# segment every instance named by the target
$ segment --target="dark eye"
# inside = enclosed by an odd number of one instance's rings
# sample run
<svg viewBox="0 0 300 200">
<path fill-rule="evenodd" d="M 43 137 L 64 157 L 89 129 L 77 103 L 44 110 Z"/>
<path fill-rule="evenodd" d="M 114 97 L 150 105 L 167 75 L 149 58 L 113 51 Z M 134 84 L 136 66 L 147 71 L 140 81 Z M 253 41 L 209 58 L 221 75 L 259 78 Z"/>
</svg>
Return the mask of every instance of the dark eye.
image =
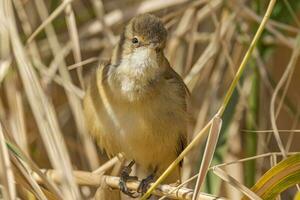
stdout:
<svg viewBox="0 0 300 200">
<path fill-rule="evenodd" d="M 132 43 L 135 44 L 139 43 L 138 39 L 135 37 L 133 38 L 132 39 Z"/>
</svg>

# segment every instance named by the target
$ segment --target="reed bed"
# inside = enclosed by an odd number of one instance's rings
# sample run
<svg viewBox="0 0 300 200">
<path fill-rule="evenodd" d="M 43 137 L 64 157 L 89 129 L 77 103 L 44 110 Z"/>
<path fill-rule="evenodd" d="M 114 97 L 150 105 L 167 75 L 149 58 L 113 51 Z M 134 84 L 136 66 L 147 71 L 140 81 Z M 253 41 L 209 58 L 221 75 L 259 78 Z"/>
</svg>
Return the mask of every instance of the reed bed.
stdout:
<svg viewBox="0 0 300 200">
<path fill-rule="evenodd" d="M 168 30 L 168 41 L 165 53 L 171 65 L 182 77 L 191 92 L 189 135 L 189 144 L 183 152 L 170 166 L 141 199 L 145 199 L 151 194 L 157 195 L 161 199 L 264 199 L 264 195 L 259 193 L 266 185 L 276 193 L 278 199 L 293 199 L 299 193 L 300 171 L 298 159 L 299 153 L 299 124 L 300 112 L 299 81 L 300 27 L 300 3 L 295 0 L 268 1 L 208 0 L 71 0 L 1 0 L 0 5 L 0 199 L 130 199 L 120 193 L 118 188 L 119 172 L 125 162 L 122 153 L 109 160 L 88 134 L 83 113 L 82 103 L 89 74 L 102 62 L 109 60 L 113 48 L 118 41 L 118 37 L 124 26 L 132 17 L 142 13 L 152 13 L 160 17 Z M 182 183 L 178 185 L 164 185 L 160 183 L 183 158 L 184 162 L 182 173 Z M 137 189 L 139 181 L 133 181 L 127 185 L 132 191 Z M 275 170 L 282 177 L 278 178 L 271 179 Z M 283 174 L 292 168 L 291 174 Z M 262 181 L 266 182 L 264 187 L 260 185 Z"/>
</svg>

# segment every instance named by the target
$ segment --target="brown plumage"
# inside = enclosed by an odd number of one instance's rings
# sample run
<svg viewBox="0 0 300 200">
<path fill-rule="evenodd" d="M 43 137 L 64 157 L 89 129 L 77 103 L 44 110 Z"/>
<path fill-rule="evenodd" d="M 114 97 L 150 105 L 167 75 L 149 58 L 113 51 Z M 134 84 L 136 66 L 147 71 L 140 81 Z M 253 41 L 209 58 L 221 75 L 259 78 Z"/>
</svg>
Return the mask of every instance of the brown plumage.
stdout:
<svg viewBox="0 0 300 200">
<path fill-rule="evenodd" d="M 167 32 L 162 23 L 157 17 L 149 14 L 144 14 L 133 18 L 125 28 L 121 36 L 120 41 L 114 50 L 110 64 L 101 65 L 91 79 L 84 100 L 85 117 L 90 133 L 96 140 L 101 148 L 105 150 L 108 155 L 115 155 L 122 151 L 128 160 L 134 160 L 142 171 L 148 175 L 156 171 L 156 176 L 160 175 L 180 153 L 186 144 L 187 120 L 187 108 L 186 104 L 188 91 L 184 83 L 180 77 L 170 66 L 164 55 L 163 50 L 165 46 L 167 36 Z M 168 180 L 168 182 L 176 182 L 179 178 L 179 168 Z"/>
</svg>

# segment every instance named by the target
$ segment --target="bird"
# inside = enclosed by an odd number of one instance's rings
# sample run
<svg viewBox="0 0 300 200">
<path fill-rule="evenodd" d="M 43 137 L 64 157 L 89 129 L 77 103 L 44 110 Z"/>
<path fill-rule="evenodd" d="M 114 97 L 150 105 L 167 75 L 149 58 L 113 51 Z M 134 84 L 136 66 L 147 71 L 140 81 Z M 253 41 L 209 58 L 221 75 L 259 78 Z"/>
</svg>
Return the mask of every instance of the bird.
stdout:
<svg viewBox="0 0 300 200">
<path fill-rule="evenodd" d="M 148 176 L 141 180 L 139 192 L 145 192 L 149 183 L 159 177 L 184 149 L 187 142 L 187 125 L 189 116 L 187 110 L 187 105 L 189 97 L 189 90 L 180 76 L 173 70 L 164 54 L 168 33 L 162 21 L 154 15 L 146 13 L 133 17 L 125 27 L 120 35 L 120 39 L 114 48 L 109 62 L 100 64 L 90 78 L 83 101 L 84 113 L 88 131 L 100 147 L 110 156 L 114 156 L 122 152 L 126 160 L 130 161 L 129 165 L 122 170 L 120 178 L 120 188 L 122 192 L 130 196 L 135 196 L 126 186 L 126 181 L 137 176 L 130 176 L 132 166 L 136 164 L 139 170 Z M 166 180 L 165 183 L 173 183 L 180 180 L 180 165 Z"/>
</svg>

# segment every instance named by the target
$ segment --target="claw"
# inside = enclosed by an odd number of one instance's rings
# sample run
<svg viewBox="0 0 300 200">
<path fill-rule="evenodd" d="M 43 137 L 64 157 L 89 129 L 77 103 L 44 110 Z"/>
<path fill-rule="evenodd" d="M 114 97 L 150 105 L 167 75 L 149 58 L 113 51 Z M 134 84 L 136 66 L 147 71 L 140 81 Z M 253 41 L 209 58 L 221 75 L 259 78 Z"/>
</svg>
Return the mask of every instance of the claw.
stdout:
<svg viewBox="0 0 300 200">
<path fill-rule="evenodd" d="M 149 185 L 152 181 L 153 183 L 154 177 L 154 175 L 152 174 L 150 175 L 141 181 L 140 185 L 139 186 L 137 191 L 142 194 L 142 195 L 146 193 Z"/>
<path fill-rule="evenodd" d="M 130 174 L 132 170 L 131 168 L 134 164 L 136 162 L 132 161 L 131 161 L 128 166 L 124 167 L 124 168 L 121 173 L 119 185 L 121 191 L 125 194 L 133 198 L 137 198 L 139 196 L 136 193 L 129 190 L 126 184 L 127 181 L 137 180 L 139 179 L 135 176 L 131 176 L 128 174 Z"/>
</svg>

